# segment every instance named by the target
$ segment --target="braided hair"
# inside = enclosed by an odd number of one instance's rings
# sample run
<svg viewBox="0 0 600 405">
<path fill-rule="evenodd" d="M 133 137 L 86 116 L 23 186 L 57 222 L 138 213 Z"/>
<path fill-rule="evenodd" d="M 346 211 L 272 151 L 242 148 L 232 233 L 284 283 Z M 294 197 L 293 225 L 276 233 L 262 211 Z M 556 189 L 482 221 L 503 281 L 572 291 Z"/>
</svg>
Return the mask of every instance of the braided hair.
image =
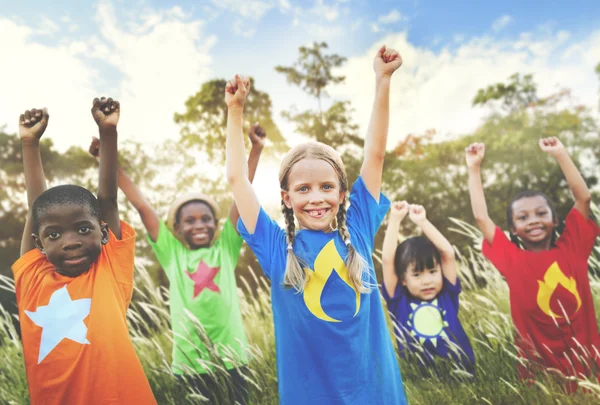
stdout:
<svg viewBox="0 0 600 405">
<path fill-rule="evenodd" d="M 279 174 L 280 186 L 282 191 L 289 191 L 289 174 L 294 164 L 304 159 L 318 159 L 323 160 L 330 164 L 338 176 L 341 192 L 348 193 L 348 181 L 344 165 L 338 153 L 330 146 L 317 142 L 308 142 L 292 148 L 285 156 L 282 161 Z M 293 209 L 287 207 L 282 198 L 281 207 L 286 225 L 287 259 L 283 285 L 295 288 L 299 292 L 303 291 L 308 280 L 308 273 L 304 271 L 298 258 L 293 251 L 293 244 L 295 236 L 295 226 Z M 363 278 L 367 265 L 365 260 L 351 244 L 351 236 L 346 224 L 346 197 L 340 205 L 336 217 L 338 225 L 337 229 L 348 250 L 348 255 L 346 261 L 349 277 L 354 287 L 358 292 L 365 293 L 370 291 Z"/>
</svg>

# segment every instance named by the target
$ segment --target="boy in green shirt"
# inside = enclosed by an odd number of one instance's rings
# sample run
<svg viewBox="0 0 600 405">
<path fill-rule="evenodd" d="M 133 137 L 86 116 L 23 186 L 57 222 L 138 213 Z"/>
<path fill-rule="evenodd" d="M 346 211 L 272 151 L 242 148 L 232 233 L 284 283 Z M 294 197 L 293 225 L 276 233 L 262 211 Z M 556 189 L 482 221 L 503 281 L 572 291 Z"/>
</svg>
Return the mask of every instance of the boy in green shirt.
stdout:
<svg viewBox="0 0 600 405">
<path fill-rule="evenodd" d="M 247 364 L 247 341 L 242 322 L 235 278 L 235 270 L 243 241 L 235 228 L 239 215 L 235 203 L 231 208 L 228 217 L 224 223 L 219 237 L 212 243 L 218 224 L 219 208 L 211 198 L 201 193 L 189 193 L 178 198 L 170 207 L 167 224 L 161 221 L 156 212 L 139 189 L 120 167 L 118 173 L 118 185 L 138 212 L 146 229 L 148 241 L 170 282 L 170 311 L 174 342 L 172 370 L 175 375 L 182 376 L 191 368 L 199 375 L 182 381 L 194 383 L 205 396 L 211 398 L 211 388 L 217 384 L 209 375 L 206 363 L 209 359 L 208 350 L 196 332 L 195 322 L 187 312 L 191 313 L 204 328 L 207 336 L 223 361 L 231 378 L 234 398 L 238 402 L 244 404 L 246 399 L 246 383 L 241 375 L 245 367 L 239 368 L 239 364 Z M 249 132 L 252 148 L 248 159 L 249 181 L 253 179 L 264 144 L 266 134 L 263 128 L 254 123 Z M 95 139 L 90 147 L 90 154 L 97 156 L 97 143 Z M 236 355 L 236 365 L 226 360 Z"/>
</svg>

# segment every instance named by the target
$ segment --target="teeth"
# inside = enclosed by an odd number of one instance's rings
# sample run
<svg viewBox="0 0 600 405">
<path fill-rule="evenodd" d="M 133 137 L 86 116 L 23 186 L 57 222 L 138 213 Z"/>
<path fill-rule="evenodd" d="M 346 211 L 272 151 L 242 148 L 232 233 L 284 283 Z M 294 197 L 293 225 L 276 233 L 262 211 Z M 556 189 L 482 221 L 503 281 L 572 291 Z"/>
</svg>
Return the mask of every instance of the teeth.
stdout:
<svg viewBox="0 0 600 405">
<path fill-rule="evenodd" d="M 309 211 L 309 215 L 313 217 L 317 217 L 322 216 L 325 212 L 327 210 L 323 209 L 321 210 L 313 210 Z"/>
</svg>

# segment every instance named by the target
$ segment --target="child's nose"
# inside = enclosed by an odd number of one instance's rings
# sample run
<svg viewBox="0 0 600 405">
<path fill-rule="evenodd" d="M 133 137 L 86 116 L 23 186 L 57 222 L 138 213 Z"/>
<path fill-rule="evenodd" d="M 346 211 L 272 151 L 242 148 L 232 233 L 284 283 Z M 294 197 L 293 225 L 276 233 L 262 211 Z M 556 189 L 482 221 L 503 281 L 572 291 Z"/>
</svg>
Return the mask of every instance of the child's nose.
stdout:
<svg viewBox="0 0 600 405">
<path fill-rule="evenodd" d="M 313 192 L 309 197 L 309 202 L 312 203 L 319 203 L 324 201 L 323 195 L 319 192 Z"/>
<path fill-rule="evenodd" d="M 81 241 L 76 237 L 74 236 L 72 237 L 65 237 L 63 245 L 63 250 L 67 251 L 70 250 L 75 250 L 81 247 L 82 245 Z"/>
</svg>

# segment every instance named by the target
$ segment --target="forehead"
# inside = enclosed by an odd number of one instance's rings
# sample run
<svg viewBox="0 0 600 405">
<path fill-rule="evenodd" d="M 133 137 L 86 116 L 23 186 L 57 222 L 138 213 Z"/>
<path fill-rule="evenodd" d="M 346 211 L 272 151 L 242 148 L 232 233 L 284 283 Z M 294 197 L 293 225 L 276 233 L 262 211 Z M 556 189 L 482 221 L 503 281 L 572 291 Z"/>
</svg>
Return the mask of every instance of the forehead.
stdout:
<svg viewBox="0 0 600 405">
<path fill-rule="evenodd" d="M 197 216 L 201 216 L 210 215 L 212 218 L 213 213 L 209 205 L 203 202 L 199 201 L 193 201 L 185 204 L 181 207 L 180 212 L 181 217 Z"/>
<path fill-rule="evenodd" d="M 99 220 L 93 216 L 90 209 L 87 205 L 75 204 L 54 204 L 39 212 L 39 221 L 40 229 L 44 227 L 54 226 L 67 227 L 73 224 L 85 221 L 92 222 L 99 222 Z"/>
<path fill-rule="evenodd" d="M 534 196 L 530 197 L 525 197 L 520 199 L 513 202 L 513 212 L 524 211 L 530 211 L 535 210 L 539 208 L 545 208 L 549 209 L 548 203 L 544 197 L 540 196 Z"/>
<path fill-rule="evenodd" d="M 302 159 L 293 165 L 289 173 L 289 184 L 297 183 L 312 182 L 335 181 L 339 182 L 338 176 L 331 164 L 321 159 Z"/>
</svg>

